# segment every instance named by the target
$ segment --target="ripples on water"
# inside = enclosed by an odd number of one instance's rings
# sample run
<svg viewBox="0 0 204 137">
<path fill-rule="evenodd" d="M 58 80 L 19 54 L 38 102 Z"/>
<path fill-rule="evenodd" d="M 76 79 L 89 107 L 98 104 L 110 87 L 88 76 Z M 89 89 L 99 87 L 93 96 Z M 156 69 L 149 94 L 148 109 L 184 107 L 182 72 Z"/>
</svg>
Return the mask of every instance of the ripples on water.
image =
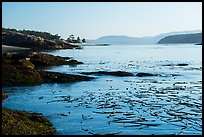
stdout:
<svg viewBox="0 0 204 137">
<path fill-rule="evenodd" d="M 136 74 L 140 72 L 162 74 L 161 76 L 145 77 L 126 77 L 102 76 L 92 75 L 97 79 L 87 82 L 83 82 L 60 84 L 43 84 L 38 86 L 16 87 L 2 89 L 9 93 L 9 97 L 3 102 L 3 107 L 20 110 L 32 111 L 41 113 L 50 119 L 57 130 L 57 134 L 137 134 L 142 134 L 146 135 L 157 134 L 183 134 L 185 135 L 194 134 L 202 135 L 202 59 L 201 46 L 193 45 L 171 45 L 167 46 L 149 45 L 138 46 L 118 45 L 114 45 L 109 47 L 85 47 L 81 50 L 65 50 L 55 51 L 49 54 L 73 57 L 73 58 L 86 63 L 73 67 L 65 65 L 56 67 L 52 67 L 47 70 L 52 71 L 80 74 L 78 72 L 89 72 L 102 70 L 109 71 L 126 71 Z M 187 66 L 179 66 L 169 65 L 170 64 L 187 63 Z"/>
</svg>

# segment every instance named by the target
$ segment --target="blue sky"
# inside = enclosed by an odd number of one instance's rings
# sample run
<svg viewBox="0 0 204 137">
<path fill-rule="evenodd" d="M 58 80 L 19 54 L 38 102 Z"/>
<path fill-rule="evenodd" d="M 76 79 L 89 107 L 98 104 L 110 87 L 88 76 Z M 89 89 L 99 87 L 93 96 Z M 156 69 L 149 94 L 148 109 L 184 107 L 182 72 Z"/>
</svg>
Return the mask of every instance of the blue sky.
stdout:
<svg viewBox="0 0 204 137">
<path fill-rule="evenodd" d="M 71 33 L 82 38 L 91 39 L 95 39 L 107 35 L 124 35 L 137 37 L 148 36 L 152 36 L 161 33 L 176 31 L 195 30 L 202 30 L 202 2 L 131 2 L 2 2 L 2 26 L 7 28 L 24 29 L 43 31 L 49 32 L 53 34 L 59 34 L 63 38 L 67 38 Z"/>
</svg>

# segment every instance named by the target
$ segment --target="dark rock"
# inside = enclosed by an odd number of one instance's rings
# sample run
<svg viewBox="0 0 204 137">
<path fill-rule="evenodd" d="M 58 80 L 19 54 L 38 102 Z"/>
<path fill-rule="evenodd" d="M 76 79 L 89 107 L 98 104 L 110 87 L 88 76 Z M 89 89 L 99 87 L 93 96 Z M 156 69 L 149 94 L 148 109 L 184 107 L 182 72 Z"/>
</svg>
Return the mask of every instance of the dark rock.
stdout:
<svg viewBox="0 0 204 137">
<path fill-rule="evenodd" d="M 176 76 L 182 76 L 179 74 L 171 74 L 171 76 L 175 77 Z"/>
<path fill-rule="evenodd" d="M 186 63 L 180 63 L 178 64 L 166 64 L 162 66 L 188 66 L 188 64 Z"/>
<path fill-rule="evenodd" d="M 37 52 L 33 52 L 28 56 L 30 57 L 30 61 L 37 67 L 53 66 L 64 65 L 72 65 L 83 64 L 83 62 L 80 62 L 76 60 L 70 59 L 70 57 L 64 57 L 56 56 L 48 54 L 45 54 Z"/>
<path fill-rule="evenodd" d="M 34 85 L 43 83 L 43 81 L 40 76 L 36 69 L 27 66 L 19 63 L 17 64 L 10 64 L 2 63 L 2 85 L 4 86 L 8 86 L 25 85 Z M 30 61 L 29 64 L 32 64 Z"/>
<path fill-rule="evenodd" d="M 97 72 L 81 72 L 81 74 L 92 75 L 93 74 L 106 75 L 118 76 L 122 77 L 123 76 L 133 76 L 133 74 L 128 72 L 120 71 L 109 72 L 103 71 L 99 71 Z"/>
<path fill-rule="evenodd" d="M 37 52 L 33 52 L 28 56 L 30 57 L 30 61 L 37 67 L 50 66 L 52 66 L 63 65 L 67 63 L 66 59 L 62 57 L 58 56 L 56 56 L 48 54 L 44 54 Z"/>
<path fill-rule="evenodd" d="M 70 60 L 72 58 L 68 57 L 62 57 L 66 60 Z"/>
<path fill-rule="evenodd" d="M 66 64 L 66 60 L 62 57 L 45 54 L 42 54 L 37 52 L 34 54 L 32 54 L 33 56 L 27 56 L 31 54 L 19 54 L 18 54 L 10 56 L 4 55 L 2 55 L 2 85 L 5 86 L 17 86 L 36 85 L 44 83 L 59 83 L 70 82 L 83 81 L 87 81 L 92 79 L 94 78 L 83 76 L 78 75 L 64 74 L 55 72 L 51 72 L 41 71 L 36 70 L 36 66 L 39 67 L 46 65 L 55 65 Z M 75 63 L 81 63 L 76 61 L 76 60 L 68 64 Z M 38 57 L 34 57 L 34 56 L 36 56 Z"/>
<path fill-rule="evenodd" d="M 194 45 L 202 45 L 202 41 L 201 43 L 197 43 Z"/>
<path fill-rule="evenodd" d="M 2 92 L 2 99 L 6 99 L 8 96 L 6 93 Z"/>
<path fill-rule="evenodd" d="M 69 82 L 84 81 L 89 81 L 93 79 L 92 77 L 82 76 L 78 75 L 66 74 L 55 72 L 49 72 L 43 71 L 39 71 L 39 73 L 42 77 L 43 81 L 46 83 L 62 83 Z"/>
<path fill-rule="evenodd" d="M 76 60 L 71 59 L 73 60 L 69 60 L 65 62 L 67 63 L 64 64 L 73 65 L 82 64 L 84 63 Z"/>
<path fill-rule="evenodd" d="M 39 99 L 43 99 L 43 96 L 42 96 L 40 97 L 39 98 Z"/>
<path fill-rule="evenodd" d="M 159 76 L 157 74 L 145 73 L 139 73 L 135 76 L 141 77 L 150 76 Z"/>
<path fill-rule="evenodd" d="M 63 114 L 59 114 L 62 116 L 67 116 L 69 115 Z"/>
<path fill-rule="evenodd" d="M 177 64 L 177 66 L 188 66 L 188 64 L 184 63 L 180 64 Z"/>
<path fill-rule="evenodd" d="M 42 83 L 42 80 L 40 76 L 37 71 L 37 70 L 34 69 L 34 65 L 27 59 L 26 59 L 24 54 L 17 54 L 10 56 L 6 55 L 2 55 L 2 85 L 4 86 L 8 86 L 25 85 L 33 85 Z"/>
</svg>

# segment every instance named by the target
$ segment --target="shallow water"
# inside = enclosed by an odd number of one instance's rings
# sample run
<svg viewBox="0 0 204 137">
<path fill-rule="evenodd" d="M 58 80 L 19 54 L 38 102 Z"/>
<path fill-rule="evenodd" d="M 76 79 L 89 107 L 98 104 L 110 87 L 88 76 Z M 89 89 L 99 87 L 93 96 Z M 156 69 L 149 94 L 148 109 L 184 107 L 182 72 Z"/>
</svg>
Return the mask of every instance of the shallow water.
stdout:
<svg viewBox="0 0 204 137">
<path fill-rule="evenodd" d="M 3 88 L 4 91 L 8 92 L 8 98 L 4 100 L 2 106 L 11 109 L 31 111 L 41 113 L 49 119 L 57 130 L 56 134 L 78 135 L 81 134 L 89 135 L 94 134 L 116 134 L 120 135 L 129 134 L 141 135 L 162 134 L 185 134 L 183 135 L 195 134 L 202 135 L 202 46 L 187 44 L 181 45 L 121 45 L 103 46 L 99 47 L 95 46 L 87 46 L 80 50 L 71 50 L 71 49 L 49 52 L 49 54 L 72 57 L 77 60 L 85 62 L 82 65 L 72 66 L 65 65 L 47 68 L 48 71 L 78 74 L 81 72 L 104 71 L 126 71 L 135 74 L 141 72 L 157 74 L 162 74 L 162 76 L 142 77 L 130 76 L 132 77 L 118 77 L 103 75 L 90 75 L 97 78 L 91 81 L 60 84 L 44 84 L 37 86 L 16 87 L 10 88 Z M 168 65 L 180 63 L 187 63 L 187 66 Z"/>
</svg>

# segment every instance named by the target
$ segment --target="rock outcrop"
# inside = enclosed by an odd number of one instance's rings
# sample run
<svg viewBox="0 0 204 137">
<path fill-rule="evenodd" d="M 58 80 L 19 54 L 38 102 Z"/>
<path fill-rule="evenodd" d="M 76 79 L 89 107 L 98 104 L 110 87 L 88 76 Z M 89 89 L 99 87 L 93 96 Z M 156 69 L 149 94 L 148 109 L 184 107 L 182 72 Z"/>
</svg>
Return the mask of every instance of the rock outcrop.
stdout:
<svg viewBox="0 0 204 137">
<path fill-rule="evenodd" d="M 80 62 L 76 60 L 74 60 L 68 57 L 64 57 L 56 56 L 48 54 L 44 54 L 37 52 L 31 52 L 33 53 L 29 54 L 30 61 L 37 67 L 53 66 L 64 65 L 72 65 L 83 64 L 83 62 Z"/>
<path fill-rule="evenodd" d="M 2 109 L 2 135 L 53 135 L 56 131 L 52 124 L 48 119 L 41 115 L 34 113 L 30 113 L 23 111 L 19 111 L 6 109 Z"/>
<path fill-rule="evenodd" d="M 122 77 L 125 76 L 133 76 L 133 74 L 128 72 L 122 71 L 114 71 L 110 72 L 104 71 L 100 71 L 96 72 L 81 72 L 81 74 L 92 75 L 96 75 L 94 74 L 99 75 L 105 75 L 118 76 Z"/>
<path fill-rule="evenodd" d="M 4 92 L 2 92 L 2 100 L 7 98 L 8 97 L 6 93 Z"/>
<path fill-rule="evenodd" d="M 35 85 L 45 83 L 61 83 L 70 82 L 83 81 L 87 81 L 92 79 L 92 77 L 83 76 L 77 75 L 65 74 L 54 72 L 49 72 L 37 70 L 39 66 L 40 67 L 47 66 L 60 65 L 67 64 L 72 65 L 76 65 L 77 62 L 82 63 L 83 62 L 74 61 L 73 64 L 69 61 L 66 61 L 66 59 L 70 59 L 68 57 L 64 58 L 59 56 L 56 56 L 34 52 L 34 53 L 8 55 L 2 55 L 2 86 L 14 86 L 31 85 Z"/>
<path fill-rule="evenodd" d="M 12 64 L 2 63 L 2 86 L 8 86 L 25 85 L 34 85 L 43 83 L 43 80 L 37 70 L 31 67 L 29 66 L 31 65 L 26 66 L 25 64 L 21 64 L 20 62 L 17 64 Z M 31 64 L 31 62 L 27 62 L 27 64 Z"/>
<path fill-rule="evenodd" d="M 48 50 L 63 49 L 79 48 L 80 47 L 76 45 L 72 45 L 67 42 L 63 40 L 51 40 L 45 39 L 41 37 L 39 37 L 32 35 L 28 35 L 13 31 L 4 31 L 6 32 L 2 32 L 2 44 L 4 45 L 19 46 L 17 47 L 32 48 L 30 49 L 40 51 L 44 50 Z"/>
<path fill-rule="evenodd" d="M 39 71 L 39 75 L 40 74 L 42 78 L 45 83 L 61 83 L 70 82 L 85 81 L 89 81 L 93 79 L 92 77 L 83 76 L 70 74 L 66 74 L 55 72 L 49 72 L 43 71 Z"/>
<path fill-rule="evenodd" d="M 180 63 L 178 64 L 166 64 L 162 66 L 188 66 L 188 64 L 186 63 Z"/>
<path fill-rule="evenodd" d="M 159 76 L 159 74 L 144 73 L 142 72 L 137 74 L 136 75 L 136 76 L 141 77 L 154 76 Z"/>
</svg>

